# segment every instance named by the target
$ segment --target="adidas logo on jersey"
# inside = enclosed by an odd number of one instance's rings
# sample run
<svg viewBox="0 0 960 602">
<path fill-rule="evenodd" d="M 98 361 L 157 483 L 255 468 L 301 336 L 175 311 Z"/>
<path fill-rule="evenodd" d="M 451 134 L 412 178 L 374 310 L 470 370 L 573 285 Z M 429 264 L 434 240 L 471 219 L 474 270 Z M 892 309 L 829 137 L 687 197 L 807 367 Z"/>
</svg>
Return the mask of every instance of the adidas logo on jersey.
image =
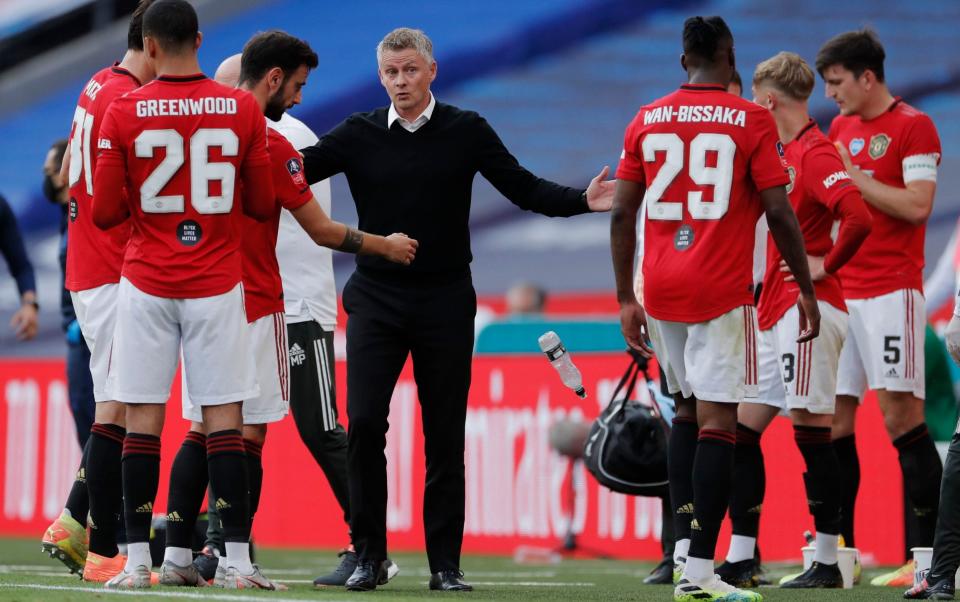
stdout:
<svg viewBox="0 0 960 602">
<path fill-rule="evenodd" d="M 748 513 L 750 513 L 761 514 L 762 510 L 762 504 L 758 504 L 758 505 L 748 509 Z"/>
<path fill-rule="evenodd" d="M 891 367 L 885 374 L 886 377 L 899 377 L 898 373 L 895 368 Z"/>
<path fill-rule="evenodd" d="M 226 501 L 222 498 L 218 498 L 215 503 L 215 506 L 218 511 L 231 508 L 232 506 Z"/>
<path fill-rule="evenodd" d="M 85 469 L 82 467 L 80 467 L 77 472 L 76 475 L 75 480 L 81 482 L 85 482 Z"/>
<path fill-rule="evenodd" d="M 288 350 L 288 354 L 289 360 L 292 365 L 299 366 L 304 362 L 306 358 L 306 354 L 304 349 L 300 347 L 298 343 L 294 343 L 292 347 Z"/>
<path fill-rule="evenodd" d="M 183 520 L 177 511 L 172 512 L 167 514 L 166 519 L 167 522 L 183 522 Z"/>
<path fill-rule="evenodd" d="M 676 509 L 676 514 L 693 514 L 694 510 L 694 507 L 692 503 L 688 503 L 681 506 Z"/>
<path fill-rule="evenodd" d="M 702 530 L 701 526 L 696 518 L 692 519 L 690 527 L 691 527 L 691 530 Z"/>
<path fill-rule="evenodd" d="M 136 508 L 135 513 L 153 513 L 153 502 L 148 502 Z"/>
</svg>

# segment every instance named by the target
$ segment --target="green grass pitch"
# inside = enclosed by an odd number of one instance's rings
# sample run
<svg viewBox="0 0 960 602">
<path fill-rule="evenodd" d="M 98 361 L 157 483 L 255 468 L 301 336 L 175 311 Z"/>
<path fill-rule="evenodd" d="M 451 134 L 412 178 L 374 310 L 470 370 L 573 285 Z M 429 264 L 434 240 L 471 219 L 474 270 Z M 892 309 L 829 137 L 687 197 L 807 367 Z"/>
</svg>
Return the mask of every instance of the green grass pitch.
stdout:
<svg viewBox="0 0 960 602">
<path fill-rule="evenodd" d="M 0 539 L 0 602 L 23 601 L 77 602 L 95 600 L 125 599 L 132 595 L 141 600 L 188 600 L 193 599 L 234 601 L 255 600 L 286 601 L 290 600 L 355 601 L 365 598 L 380 600 L 404 600 L 465 598 L 470 600 L 551 601 L 672 600 L 672 586 L 642 586 L 641 579 L 652 568 L 652 564 L 606 560 L 565 560 L 555 565 L 517 565 L 509 557 L 467 556 L 462 560 L 466 578 L 477 590 L 471 593 L 438 593 L 427 590 L 428 573 L 425 556 L 417 554 L 398 554 L 394 557 L 402 571 L 390 584 L 369 593 L 352 593 L 338 588 L 318 590 L 312 587 L 313 577 L 331 570 L 338 562 L 333 551 L 258 549 L 258 561 L 267 575 L 288 585 L 290 591 L 276 592 L 156 587 L 143 592 L 108 592 L 98 586 L 86 584 L 68 573 L 60 563 L 42 554 L 38 540 Z M 760 588 L 766 601 L 902 600 L 902 590 L 861 585 L 851 590 L 790 591 L 769 587 Z M 772 564 L 768 569 L 773 579 L 797 568 Z M 864 571 L 864 581 L 879 573 L 878 569 Z"/>
</svg>

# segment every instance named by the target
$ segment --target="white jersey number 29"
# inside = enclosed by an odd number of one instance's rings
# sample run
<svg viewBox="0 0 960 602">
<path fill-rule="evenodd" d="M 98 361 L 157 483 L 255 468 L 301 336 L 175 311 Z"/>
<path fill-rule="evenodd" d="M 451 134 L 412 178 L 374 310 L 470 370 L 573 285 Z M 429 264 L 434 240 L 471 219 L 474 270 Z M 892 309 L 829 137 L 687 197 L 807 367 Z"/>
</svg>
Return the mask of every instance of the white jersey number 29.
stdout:
<svg viewBox="0 0 960 602">
<path fill-rule="evenodd" d="M 728 134 L 700 133 L 689 144 L 688 176 L 698 186 L 713 186 L 713 202 L 703 202 L 701 191 L 689 191 L 686 200 L 692 219 L 711 220 L 719 219 L 728 211 L 730 199 L 736 144 Z M 667 201 L 662 199 L 663 194 L 684 167 L 685 152 L 683 140 L 676 134 L 672 133 L 649 134 L 643 139 L 642 148 L 644 161 L 652 163 L 656 160 L 656 152 L 666 152 L 663 164 L 644 195 L 644 202 L 647 208 L 647 218 L 655 220 L 683 220 L 683 201 Z M 707 152 L 716 152 L 716 167 L 707 166 Z"/>
<path fill-rule="evenodd" d="M 235 168 L 230 162 L 209 162 L 209 148 L 220 147 L 222 156 L 227 157 L 237 156 L 239 145 L 238 137 L 232 130 L 223 128 L 205 128 L 196 130 L 190 140 L 190 173 L 191 205 L 200 214 L 222 214 L 231 212 L 234 198 Z M 139 158 L 152 158 L 157 148 L 165 149 L 165 157 L 142 183 L 140 192 L 141 209 L 146 213 L 179 213 L 184 211 L 184 195 L 159 195 L 161 191 L 184 164 L 184 139 L 175 129 L 145 130 L 138 135 L 135 141 L 135 155 Z M 209 195 L 209 185 L 210 181 L 221 181 L 221 195 Z"/>
</svg>

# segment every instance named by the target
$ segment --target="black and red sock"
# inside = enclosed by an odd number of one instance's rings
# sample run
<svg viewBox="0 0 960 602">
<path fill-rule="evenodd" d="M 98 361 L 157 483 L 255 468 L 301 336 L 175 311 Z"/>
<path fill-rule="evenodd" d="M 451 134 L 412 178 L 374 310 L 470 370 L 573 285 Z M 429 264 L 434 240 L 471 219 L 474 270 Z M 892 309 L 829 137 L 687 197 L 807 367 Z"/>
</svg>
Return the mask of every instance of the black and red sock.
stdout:
<svg viewBox="0 0 960 602">
<path fill-rule="evenodd" d="M 694 520 L 691 526 L 691 539 L 689 556 L 702 559 L 710 559 L 714 558 L 717 539 L 722 521 L 727 510 L 733 477 L 734 457 L 736 437 L 734 433 L 716 429 L 700 429 L 693 471 L 694 511 Z"/>
<path fill-rule="evenodd" d="M 123 442 L 122 463 L 122 476 L 125 518 L 128 544 L 149 542 L 153 508 L 159 482 L 160 454 L 160 438 L 153 435 L 128 432 Z"/>
<path fill-rule="evenodd" d="M 244 443 L 246 456 L 246 461 L 249 483 L 249 507 L 250 523 L 252 524 L 259 505 L 261 494 L 263 478 L 262 453 L 262 444 L 256 442 L 249 439 L 244 439 Z"/>
<path fill-rule="evenodd" d="M 854 519 L 856 502 L 860 481 L 860 464 L 856 444 L 855 435 L 853 434 L 832 440 L 833 445 L 840 467 L 840 479 L 841 533 L 844 537 L 846 546 L 855 547 Z"/>
<path fill-rule="evenodd" d="M 814 519 L 816 532 L 831 535 L 839 535 L 841 527 L 841 505 L 840 464 L 831 439 L 831 428 L 794 425 L 795 441 L 805 461 L 807 471 L 803 474 L 809 510 Z"/>
<path fill-rule="evenodd" d="M 89 455 L 87 469 L 87 482 L 90 503 L 90 524 L 89 551 L 105 557 L 113 557 L 118 553 L 117 540 L 123 496 L 121 461 L 126 430 L 120 425 L 93 423 L 89 440 Z"/>
<path fill-rule="evenodd" d="M 198 514 L 206 492 L 208 480 L 208 466 L 205 434 L 194 431 L 188 431 L 174 460 L 171 470 L 166 521 L 166 543 L 167 547 L 191 548 Z"/>
<path fill-rule="evenodd" d="M 89 498 L 86 469 L 89 456 L 90 442 L 89 437 L 83 449 L 80 464 L 75 475 L 75 479 L 72 485 L 65 504 L 65 508 L 78 523 L 83 526 L 87 526 L 87 519 L 89 511 Z"/>
<path fill-rule="evenodd" d="M 668 447 L 668 472 L 670 497 L 673 513 L 676 540 L 689 539 L 691 532 L 691 523 L 694 507 L 693 474 L 694 460 L 697 448 L 698 427 L 696 418 L 674 417 Z"/>
<path fill-rule="evenodd" d="M 758 538 L 760 515 L 765 494 L 765 468 L 761 442 L 761 433 L 738 423 L 737 428 L 734 458 L 734 469 L 729 511 L 733 534 Z"/>
<path fill-rule="evenodd" d="M 250 523 L 249 502 L 249 480 L 243 438 L 239 430 L 225 430 L 209 434 L 207 438 L 207 456 L 210 485 L 215 497 L 215 507 L 219 514 L 223 529 L 223 542 L 249 542 Z"/>
<path fill-rule="evenodd" d="M 917 528 L 916 537 L 918 545 L 925 547 L 932 547 L 938 512 L 942 474 L 943 469 L 939 454 L 924 422 L 893 441 L 894 445 L 898 451 L 904 486 L 916 519 Z"/>
</svg>

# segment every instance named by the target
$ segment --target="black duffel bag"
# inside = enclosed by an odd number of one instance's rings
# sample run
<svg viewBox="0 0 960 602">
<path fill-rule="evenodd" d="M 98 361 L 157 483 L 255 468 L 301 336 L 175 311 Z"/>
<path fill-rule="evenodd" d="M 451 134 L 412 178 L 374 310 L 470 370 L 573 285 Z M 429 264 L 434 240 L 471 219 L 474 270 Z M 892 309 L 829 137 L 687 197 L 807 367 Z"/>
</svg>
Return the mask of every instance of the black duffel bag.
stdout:
<svg viewBox="0 0 960 602">
<path fill-rule="evenodd" d="M 632 360 L 623 377 L 614 391 L 610 402 L 592 425 L 584 449 L 584 461 L 587 468 L 600 484 L 613 491 L 625 494 L 658 497 L 664 496 L 668 490 L 667 455 L 668 427 L 654 401 L 652 407 L 631 399 L 640 373 L 648 380 L 646 358 L 631 350 Z"/>
</svg>

